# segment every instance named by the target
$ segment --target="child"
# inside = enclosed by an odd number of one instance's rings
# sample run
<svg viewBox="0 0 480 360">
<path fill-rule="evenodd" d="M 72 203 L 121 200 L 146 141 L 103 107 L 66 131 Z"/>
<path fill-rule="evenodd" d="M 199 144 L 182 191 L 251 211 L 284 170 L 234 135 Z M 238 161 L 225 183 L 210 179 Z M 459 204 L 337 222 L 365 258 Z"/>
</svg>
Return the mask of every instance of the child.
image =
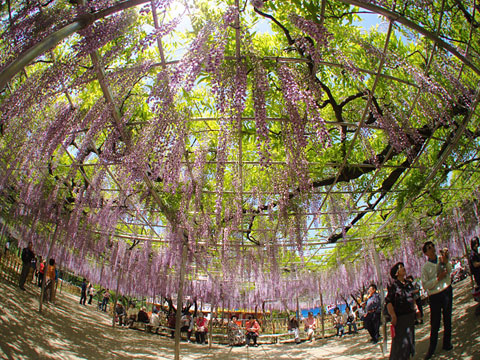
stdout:
<svg viewBox="0 0 480 360">
<path fill-rule="evenodd" d="M 448 248 L 444 247 L 446 248 L 441 249 L 440 252 L 439 262 L 438 273 L 442 273 L 440 272 L 446 271 L 446 267 L 449 260 L 449 252 Z"/>
</svg>

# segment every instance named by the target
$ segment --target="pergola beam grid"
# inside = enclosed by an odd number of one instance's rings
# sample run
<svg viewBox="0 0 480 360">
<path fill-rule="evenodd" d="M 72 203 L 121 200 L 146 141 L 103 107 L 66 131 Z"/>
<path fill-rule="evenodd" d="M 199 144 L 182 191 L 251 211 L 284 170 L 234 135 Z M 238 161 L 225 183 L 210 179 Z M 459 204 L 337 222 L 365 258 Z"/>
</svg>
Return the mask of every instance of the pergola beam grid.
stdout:
<svg viewBox="0 0 480 360">
<path fill-rule="evenodd" d="M 463 134 L 465 129 L 477 107 L 480 100 L 480 87 L 478 87 L 474 102 L 471 110 L 465 117 L 461 125 L 457 130 L 453 139 L 448 145 L 440 157 L 430 173 L 425 180 L 423 186 L 424 187 L 432 180 L 446 159 L 457 144 Z M 415 201 L 418 198 L 416 197 L 409 199 L 405 202 L 400 210 L 387 218 L 384 224 L 377 229 L 376 230 L 373 235 L 375 235 L 379 232 L 386 228 L 387 225 L 394 219 L 409 205 Z"/>
<path fill-rule="evenodd" d="M 407 120 L 410 120 L 414 110 L 422 92 L 420 88 L 417 91 L 407 116 Z M 400 180 L 397 180 L 397 184 L 402 183 L 402 179 L 406 178 L 406 177 L 414 167 L 415 164 L 420 157 L 424 151 L 420 151 L 412 165 L 413 166 L 403 167 L 404 169 L 407 168 L 406 172 Z M 428 72 L 435 53 L 436 46 L 434 46 L 431 52 L 424 71 L 425 75 L 428 75 Z M 373 181 L 380 172 L 380 168 L 375 173 L 373 177 L 365 188 L 365 191 L 373 185 Z M 440 28 L 443 14 L 443 10 L 440 15 L 439 22 L 437 28 L 437 35 L 440 30 Z M 426 144 L 428 144 L 432 137 L 429 137 L 421 150 L 426 149 Z M 354 201 L 354 207 L 360 200 L 364 194 L 363 194 Z M 393 150 L 393 146 L 389 152 L 384 159 L 388 159 L 390 154 Z M 337 226 L 332 232 L 334 235 L 339 228 L 339 227 Z M 351 214 L 347 214 L 347 218 L 349 218 Z M 442 3 L 442 9 L 444 4 L 444 0 Z M 435 130 L 431 133 L 434 134 Z M 384 165 L 385 161 L 381 164 Z M 376 204 L 379 202 L 377 200 Z M 392 22 L 389 23 L 392 25 Z"/>
<path fill-rule="evenodd" d="M 421 34 L 441 48 L 449 52 L 472 70 L 478 75 L 480 76 L 480 69 L 467 58 L 461 54 L 451 45 L 437 36 L 436 34 L 429 31 L 398 13 L 394 11 L 369 3 L 357 0 L 338 0 L 341 2 L 359 7 L 371 11 L 376 14 L 381 15 L 389 19 L 391 23 L 395 22 L 403 25 Z"/>
<path fill-rule="evenodd" d="M 265 62 L 269 61 L 273 61 L 279 63 L 312 63 L 309 59 L 302 58 L 288 57 L 281 57 L 265 56 L 260 58 L 260 60 Z M 418 85 L 407 80 L 396 77 L 391 75 L 385 74 L 379 75 L 383 78 L 404 84 L 413 87 L 418 88 Z M 317 65 L 322 65 L 328 67 L 336 67 L 342 69 L 346 69 L 345 65 L 343 64 L 320 60 Z M 356 67 L 354 68 L 361 73 L 365 73 L 369 75 L 376 75 L 375 71 L 367 69 Z M 171 61 L 166 61 L 164 65 L 174 65 L 178 64 L 181 60 L 169 60 Z M 225 60 L 232 60 L 236 62 L 237 58 L 233 56 L 224 56 Z M 163 66 L 162 63 L 155 63 L 151 65 L 152 67 Z"/>
<path fill-rule="evenodd" d="M 394 23 L 390 22 L 387 32 L 384 46 L 381 58 L 377 69 L 376 74 L 372 88 L 368 93 L 368 98 L 367 103 L 364 108 L 359 125 L 354 134 L 353 138 L 341 165 L 339 170 L 336 175 L 334 180 L 331 186 L 329 187 L 328 192 L 322 201 L 318 209 L 319 213 L 321 211 L 327 200 L 330 195 L 329 193 L 333 190 L 333 188 L 336 184 L 353 150 L 356 139 L 359 137 L 360 132 L 365 122 L 366 117 L 369 112 L 372 101 L 377 85 L 380 80 L 379 74 L 381 74 L 385 60 L 386 54 L 388 50 L 388 45 L 390 41 L 390 37 L 392 32 L 393 24 Z M 308 226 L 306 232 L 307 232 L 314 223 L 315 219 L 313 219 Z"/>
<path fill-rule="evenodd" d="M 435 42 L 431 53 L 428 60 L 425 72 L 427 74 L 432 61 L 433 61 L 433 56 L 435 49 L 438 44 Z M 420 156 L 427 148 L 428 144 L 432 138 L 428 138 L 421 151 L 417 156 L 412 165 L 419 161 Z M 442 10 L 437 28 L 435 36 L 438 36 L 441 28 L 441 21 L 443 17 L 443 12 Z M 412 169 L 408 169 L 406 173 L 397 183 L 396 188 L 399 187 L 403 180 Z M 461 74 L 463 70 L 463 62 L 458 75 L 458 79 L 460 79 Z M 475 111 L 477 105 L 475 105 L 469 114 L 471 117 Z M 469 49 L 470 43 L 472 39 L 470 35 L 469 41 L 467 45 L 467 50 Z M 420 88 L 416 95 L 415 100 L 419 100 L 418 99 L 420 92 Z M 473 25 L 473 21 L 470 28 L 470 34 L 472 33 Z M 435 129 L 432 134 L 438 129 L 439 124 L 437 124 Z M 442 1 L 442 9 L 444 6 L 446 2 Z M 466 129 L 467 123 L 465 123 L 463 131 Z M 413 106 L 410 112 L 410 116 L 413 112 Z M 451 143 L 447 146 L 447 150 L 450 147 Z M 477 99 L 479 93 L 477 89 Z M 436 185 L 438 185 L 440 180 L 438 180 Z M 459 141 L 460 137 L 456 140 Z M 477 148 L 477 154 L 479 151 Z"/>
</svg>

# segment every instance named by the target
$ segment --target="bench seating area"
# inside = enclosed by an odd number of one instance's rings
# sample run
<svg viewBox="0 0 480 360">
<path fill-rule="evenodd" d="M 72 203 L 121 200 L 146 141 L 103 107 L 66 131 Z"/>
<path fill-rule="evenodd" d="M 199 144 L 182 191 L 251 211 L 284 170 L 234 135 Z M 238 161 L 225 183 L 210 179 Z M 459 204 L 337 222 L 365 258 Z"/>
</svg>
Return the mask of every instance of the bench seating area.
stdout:
<svg viewBox="0 0 480 360">
<path fill-rule="evenodd" d="M 294 342 L 294 334 L 286 332 L 287 333 L 260 334 L 258 338 L 258 344 L 278 344 Z M 153 334 L 161 335 L 167 337 L 172 337 L 172 329 L 166 326 L 161 325 L 155 328 L 151 328 L 148 323 L 138 322 L 134 322 L 133 325 L 129 328 L 137 330 L 149 332 Z M 212 340 L 214 343 L 228 345 L 228 337 L 226 333 L 222 333 L 212 332 Z M 186 333 L 182 331 L 181 336 L 181 340 L 187 340 Z M 193 331 L 190 341 L 195 342 L 195 335 Z M 306 341 L 306 337 L 300 336 L 300 341 Z M 211 336 L 207 335 L 207 340 L 209 340 Z M 320 339 L 320 338 L 317 333 L 316 339 Z"/>
</svg>

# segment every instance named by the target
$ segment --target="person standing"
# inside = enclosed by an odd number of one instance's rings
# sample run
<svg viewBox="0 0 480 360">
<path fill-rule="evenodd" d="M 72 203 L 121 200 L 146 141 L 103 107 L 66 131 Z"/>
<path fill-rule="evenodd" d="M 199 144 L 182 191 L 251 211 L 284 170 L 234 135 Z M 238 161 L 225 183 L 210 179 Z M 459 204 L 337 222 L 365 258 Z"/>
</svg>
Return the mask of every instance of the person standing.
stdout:
<svg viewBox="0 0 480 360">
<path fill-rule="evenodd" d="M 391 324 L 393 328 L 392 343 L 390 355 L 390 360 L 407 360 L 415 355 L 415 332 L 414 328 L 415 322 L 415 315 L 420 315 L 419 310 L 417 307 L 414 296 L 414 288 L 411 282 L 406 280 L 406 272 L 403 262 L 398 262 L 390 269 L 390 274 L 394 281 L 388 288 L 388 293 L 385 299 L 388 312 L 391 317 Z"/>
<path fill-rule="evenodd" d="M 41 255 L 40 257 L 39 255 L 36 265 L 37 279 L 37 286 L 41 288 L 42 284 L 44 274 L 45 266 L 45 262 Z"/>
<path fill-rule="evenodd" d="M 87 293 L 87 285 L 86 280 L 84 277 L 81 286 L 81 291 L 80 304 L 85 305 L 86 301 Z"/>
<path fill-rule="evenodd" d="M 427 241 L 423 246 L 422 250 L 428 259 L 422 269 L 422 273 L 421 277 L 423 286 L 429 296 L 431 325 L 430 340 L 430 344 L 425 359 L 430 359 L 435 352 L 437 343 L 442 313 L 443 311 L 443 322 L 444 328 L 443 345 L 443 349 L 448 351 L 454 348 L 451 342 L 451 335 L 452 329 L 451 325 L 453 292 L 452 291 L 450 274 L 452 270 L 452 266 L 445 256 L 437 257 L 435 246 L 432 241 Z"/>
<path fill-rule="evenodd" d="M 10 240 L 7 239 L 6 243 L 5 244 L 4 254 L 7 255 L 9 253 L 10 245 Z"/>
<path fill-rule="evenodd" d="M 22 250 L 22 256 L 21 254 L 22 264 L 22 269 L 19 280 L 19 287 L 21 290 L 25 290 L 24 286 L 29 272 L 30 271 L 32 259 L 36 256 L 35 255 L 33 251 L 33 243 L 29 242 L 27 247 Z"/>
<path fill-rule="evenodd" d="M 473 276 L 477 287 L 480 287 L 480 255 L 478 251 L 479 245 L 479 237 L 475 237 L 471 239 L 471 252 L 469 258 L 469 262 L 471 273 Z"/>
<path fill-rule="evenodd" d="M 89 283 L 87 287 L 87 292 L 89 296 L 88 304 L 91 305 L 92 303 L 93 296 L 95 295 L 95 289 L 91 283 Z"/>
<path fill-rule="evenodd" d="M 52 258 L 49 259 L 49 264 L 45 273 L 45 282 L 44 297 L 44 301 L 52 302 L 54 298 L 55 285 L 56 277 L 56 273 L 55 260 Z"/>
<path fill-rule="evenodd" d="M 368 289 L 368 293 L 367 298 L 365 304 L 365 309 L 364 326 L 370 334 L 372 343 L 378 343 L 380 335 L 379 333 L 381 314 L 381 302 L 379 294 L 377 292 L 377 288 L 375 284 L 371 284 Z"/>
<path fill-rule="evenodd" d="M 101 302 L 100 308 L 102 311 L 107 312 L 108 303 L 110 298 L 110 293 L 107 287 L 105 290 L 105 293 L 103 295 L 102 304 Z"/>
</svg>

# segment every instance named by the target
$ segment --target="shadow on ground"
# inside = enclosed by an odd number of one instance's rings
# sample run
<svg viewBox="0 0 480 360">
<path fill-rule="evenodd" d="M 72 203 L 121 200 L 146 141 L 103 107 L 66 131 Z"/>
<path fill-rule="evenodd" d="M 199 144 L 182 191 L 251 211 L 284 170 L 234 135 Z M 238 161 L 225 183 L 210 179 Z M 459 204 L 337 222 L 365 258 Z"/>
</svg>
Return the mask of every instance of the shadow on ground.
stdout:
<svg viewBox="0 0 480 360">
<path fill-rule="evenodd" d="M 172 359 L 174 355 L 174 344 L 172 339 L 148 333 L 111 326 L 111 319 L 104 313 L 96 310 L 96 305 L 85 306 L 78 304 L 78 298 L 66 293 L 57 292 L 56 303 L 44 305 L 42 313 L 38 311 L 39 288 L 29 283 L 26 292 L 21 291 L 16 285 L 0 279 L 0 357 L 8 359 Z M 269 345 L 262 345 L 257 348 L 235 347 L 214 344 L 211 349 L 203 345 L 181 343 L 181 359 L 302 359 L 388 359 L 389 343 L 387 353 L 383 355 L 380 344 L 370 344 L 366 331 L 362 330 L 359 334 L 321 340 L 312 343 Z M 478 345 L 480 338 L 479 318 L 474 314 L 477 303 L 473 301 L 470 291 L 471 287 L 469 278 L 454 286 L 453 341 L 455 348 L 448 352 L 441 350 L 443 330 L 439 334 L 439 344 L 435 359 L 480 359 L 480 351 Z M 425 310 L 425 323 L 416 328 L 417 350 L 416 359 L 422 359 L 428 347 L 430 327 L 428 305 Z"/>
</svg>

